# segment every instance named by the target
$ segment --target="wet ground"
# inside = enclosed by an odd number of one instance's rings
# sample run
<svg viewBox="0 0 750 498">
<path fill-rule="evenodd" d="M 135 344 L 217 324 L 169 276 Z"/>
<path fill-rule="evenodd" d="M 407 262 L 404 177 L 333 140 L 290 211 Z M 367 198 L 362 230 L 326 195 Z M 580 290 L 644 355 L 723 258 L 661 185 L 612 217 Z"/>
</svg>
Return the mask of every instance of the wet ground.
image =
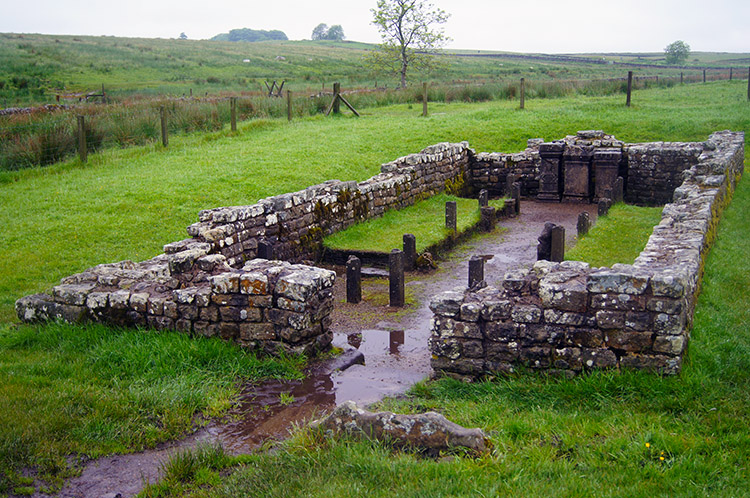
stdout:
<svg viewBox="0 0 750 498">
<path fill-rule="evenodd" d="M 411 385 L 431 375 L 427 345 L 432 314 L 428 307 L 431 296 L 454 287 L 468 285 L 468 259 L 474 255 L 486 256 L 485 279 L 489 285 L 496 285 L 506 271 L 533 264 L 536 259 L 537 239 L 547 221 L 563 225 L 566 231 L 566 246 L 575 244 L 577 216 L 585 210 L 595 219 L 596 205 L 546 204 L 527 201 L 522 203 L 520 217 L 502 221 L 492 234 L 479 236 L 455 248 L 448 259 L 440 262 L 440 269 L 430 274 L 412 274 L 407 279 L 407 309 L 395 309 L 387 306 L 388 282 L 363 279 L 364 302 L 357 305 L 345 304 L 345 279 L 340 268 L 335 290 L 336 305 L 333 314 L 334 345 L 349 351 L 339 358 L 311 365 L 303 381 L 270 381 L 260 385 L 247 386 L 230 421 L 215 422 L 184 440 L 141 453 L 106 457 L 89 463 L 80 476 L 68 482 L 59 497 L 97 497 L 133 496 L 142 490 L 144 483 L 158 480 L 161 463 L 172 453 L 203 443 L 220 442 L 228 452 L 234 454 L 247 453 L 276 440 L 285 438 L 293 426 L 315 418 L 344 401 L 352 400 L 364 406 L 385 397 L 404 393 Z"/>
</svg>

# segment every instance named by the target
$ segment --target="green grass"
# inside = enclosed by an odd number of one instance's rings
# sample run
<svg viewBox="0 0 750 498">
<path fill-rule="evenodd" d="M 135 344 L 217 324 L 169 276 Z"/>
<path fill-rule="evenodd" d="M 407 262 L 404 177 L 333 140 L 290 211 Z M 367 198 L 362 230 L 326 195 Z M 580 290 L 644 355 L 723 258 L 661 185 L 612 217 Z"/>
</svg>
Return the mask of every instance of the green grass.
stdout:
<svg viewBox="0 0 750 498">
<path fill-rule="evenodd" d="M 65 460 L 69 454 L 95 456 L 115 452 L 125 452 L 153 447 L 156 443 L 181 437 L 200 421 L 224 414 L 231 406 L 239 390 L 238 382 L 274 377 L 299 377 L 303 359 L 261 359 L 223 341 L 191 337 L 177 332 L 155 333 L 146 331 L 113 329 L 99 325 L 73 326 L 55 323 L 43 326 L 1 326 L 0 331 L 0 396 L 3 408 L 0 412 L 0 475 L 11 475 L 25 467 L 34 467 L 53 484 L 71 472 Z M 0 476 L 0 493 L 4 486 Z"/>
<path fill-rule="evenodd" d="M 479 222 L 480 214 L 476 199 L 461 198 L 445 194 L 439 194 L 400 210 L 387 211 L 382 217 L 372 219 L 355 225 L 345 230 L 324 238 L 324 246 L 328 248 L 342 250 L 370 251 L 388 253 L 395 248 L 400 248 L 403 244 L 403 234 L 410 233 L 416 236 L 417 252 L 421 252 L 428 248 L 452 236 L 452 230 L 445 228 L 445 204 L 450 201 L 457 202 L 457 232 L 462 233 Z M 504 200 L 493 200 L 490 205 L 502 210 Z"/>
<path fill-rule="evenodd" d="M 697 307 L 689 354 L 680 376 L 662 377 L 643 372 L 595 372 L 569 380 L 528 372 L 471 384 L 449 379 L 417 384 L 406 399 L 386 399 L 378 408 L 407 413 L 436 410 L 465 427 L 480 427 L 492 438 L 492 453 L 479 458 L 463 456 L 434 460 L 392 450 L 385 444 L 351 439 L 327 440 L 313 430 L 302 430 L 278 451 L 250 456 L 219 484 L 203 490 L 200 496 L 317 497 L 354 496 L 396 497 L 491 496 L 617 496 L 640 497 L 665 496 L 702 496 L 735 497 L 750 495 L 750 306 L 750 259 L 750 222 L 745 214 L 750 207 L 750 185 L 743 181 L 721 223 L 715 246 L 707 259 L 703 288 Z"/>
<path fill-rule="evenodd" d="M 619 203 L 612 206 L 607 215 L 598 218 L 596 224 L 588 234 L 577 240 L 576 245 L 564 255 L 566 260 L 583 261 L 595 267 L 611 266 L 616 263 L 632 264 L 645 246 L 654 228 L 661 220 L 662 207 L 640 207 Z"/>
</svg>

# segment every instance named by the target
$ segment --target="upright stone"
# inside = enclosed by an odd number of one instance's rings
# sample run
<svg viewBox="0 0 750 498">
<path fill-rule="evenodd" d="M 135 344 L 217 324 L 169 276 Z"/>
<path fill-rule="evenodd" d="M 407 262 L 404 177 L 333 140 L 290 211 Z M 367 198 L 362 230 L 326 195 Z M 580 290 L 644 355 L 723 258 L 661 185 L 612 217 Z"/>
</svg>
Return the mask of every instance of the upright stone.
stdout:
<svg viewBox="0 0 750 498">
<path fill-rule="evenodd" d="M 557 225 L 551 222 L 546 222 L 542 232 L 538 238 L 537 255 L 537 260 L 545 260 L 549 261 L 551 256 L 551 236 L 552 228 Z"/>
<path fill-rule="evenodd" d="M 591 223 L 589 213 L 584 211 L 584 212 L 580 213 L 578 218 L 577 225 L 577 233 L 579 238 L 582 236 L 587 234 L 590 228 Z"/>
<path fill-rule="evenodd" d="M 619 149 L 599 149 L 594 152 L 592 163 L 594 171 L 595 187 L 594 200 L 597 201 L 602 198 L 611 198 L 611 194 L 606 196 L 606 191 L 614 191 L 616 180 L 617 182 L 619 164 L 622 157 L 622 151 Z"/>
<path fill-rule="evenodd" d="M 564 188 L 563 197 L 565 201 L 572 202 L 589 202 L 590 196 L 590 166 L 592 151 L 591 147 L 574 145 L 566 148 L 563 156 L 564 166 Z"/>
<path fill-rule="evenodd" d="M 480 208 L 489 206 L 488 205 L 489 198 L 489 194 L 486 189 L 482 189 L 479 193 L 478 202 Z"/>
<path fill-rule="evenodd" d="M 448 201 L 445 205 L 445 223 L 446 227 L 456 233 L 457 227 L 457 205 L 456 201 Z"/>
<path fill-rule="evenodd" d="M 564 260 L 565 242 L 565 230 L 563 226 L 559 225 L 555 225 L 551 230 L 550 247 L 550 261 L 557 262 L 561 262 Z"/>
<path fill-rule="evenodd" d="M 549 143 L 542 143 L 539 147 L 539 154 L 541 159 L 540 168 L 538 200 L 559 202 L 561 198 L 561 171 L 562 157 L 565 146 L 562 142 L 551 142 Z"/>
<path fill-rule="evenodd" d="M 520 214 L 521 190 L 521 182 L 514 182 L 512 185 L 511 196 L 514 202 L 515 214 L 518 215 Z"/>
<path fill-rule="evenodd" d="M 474 288 L 479 284 L 484 281 L 484 258 L 475 255 L 470 258 L 469 263 L 468 286 L 470 288 Z"/>
<path fill-rule="evenodd" d="M 622 176 L 618 176 L 615 182 L 613 190 L 613 195 L 612 199 L 613 203 L 618 203 L 623 202 L 624 198 L 624 180 Z"/>
<path fill-rule="evenodd" d="M 495 225 L 496 215 L 496 209 L 493 207 L 483 207 L 480 211 L 481 218 L 480 223 L 482 231 L 486 232 L 490 232 L 494 229 Z"/>
<path fill-rule="evenodd" d="M 521 179 L 520 175 L 512 173 L 507 173 L 505 180 L 505 189 L 507 197 L 512 197 L 513 193 L 513 185 Z"/>
<path fill-rule="evenodd" d="M 389 255 L 389 288 L 390 306 L 395 307 L 400 307 L 404 306 L 405 300 L 405 296 L 404 255 L 403 251 L 394 248 Z"/>
<path fill-rule="evenodd" d="M 403 250 L 405 259 L 404 260 L 405 269 L 408 271 L 414 270 L 416 266 L 417 253 L 416 248 L 416 239 L 415 235 L 411 234 L 403 234 Z"/>
<path fill-rule="evenodd" d="M 270 260 L 274 260 L 274 250 L 272 244 L 266 240 L 262 240 L 258 242 L 258 258 Z"/>
<path fill-rule="evenodd" d="M 598 205 L 598 216 L 603 216 L 607 215 L 608 212 L 611 205 L 611 200 L 606 198 L 604 198 L 599 200 Z"/>
<path fill-rule="evenodd" d="M 361 302 L 361 263 L 360 259 L 353 255 L 348 258 L 346 266 L 346 282 L 347 302 L 355 304 Z"/>
</svg>

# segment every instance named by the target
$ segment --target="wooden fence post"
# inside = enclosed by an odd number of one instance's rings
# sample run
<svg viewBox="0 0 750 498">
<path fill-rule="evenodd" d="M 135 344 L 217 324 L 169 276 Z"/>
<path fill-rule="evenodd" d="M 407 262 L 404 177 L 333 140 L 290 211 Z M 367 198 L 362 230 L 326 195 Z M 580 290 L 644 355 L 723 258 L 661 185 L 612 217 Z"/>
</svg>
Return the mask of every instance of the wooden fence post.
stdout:
<svg viewBox="0 0 750 498">
<path fill-rule="evenodd" d="M 428 104 L 427 83 L 423 81 L 423 109 L 422 116 L 425 117 L 428 115 Z"/>
<path fill-rule="evenodd" d="M 520 109 L 524 109 L 525 107 L 525 78 L 521 78 L 520 83 Z"/>
<path fill-rule="evenodd" d="M 339 114 L 340 112 L 340 101 L 341 100 L 336 97 L 340 95 L 340 83 L 336 82 L 333 86 L 334 90 L 333 113 L 335 114 Z"/>
<path fill-rule="evenodd" d="M 706 69 L 703 69 L 703 83 L 706 83 Z"/>
<path fill-rule="evenodd" d="M 626 106 L 629 107 L 631 106 L 631 98 L 632 88 L 633 72 L 628 70 L 627 91 Z"/>
<path fill-rule="evenodd" d="M 231 131 L 237 131 L 236 112 L 237 97 L 231 97 L 230 100 L 231 122 Z"/>
<path fill-rule="evenodd" d="M 730 67 L 729 78 L 730 81 L 734 80 L 733 79 L 733 69 L 734 68 Z"/>
<path fill-rule="evenodd" d="M 748 67 L 748 87 L 747 98 L 750 102 L 750 67 Z"/>
<path fill-rule="evenodd" d="M 684 82 L 684 76 L 682 71 L 680 74 L 680 84 L 682 85 Z"/>
<path fill-rule="evenodd" d="M 87 163 L 87 147 L 85 129 L 85 118 L 82 114 L 77 116 L 78 128 L 78 150 L 80 159 L 82 163 Z"/>
<path fill-rule="evenodd" d="M 287 113 L 288 121 L 292 121 L 292 111 L 293 113 L 292 106 L 292 92 L 291 90 L 287 90 Z"/>
<path fill-rule="evenodd" d="M 165 106 L 161 106 L 160 109 L 161 132 L 162 140 L 162 145 L 165 147 L 169 146 L 168 145 L 167 117 L 166 110 Z"/>
</svg>

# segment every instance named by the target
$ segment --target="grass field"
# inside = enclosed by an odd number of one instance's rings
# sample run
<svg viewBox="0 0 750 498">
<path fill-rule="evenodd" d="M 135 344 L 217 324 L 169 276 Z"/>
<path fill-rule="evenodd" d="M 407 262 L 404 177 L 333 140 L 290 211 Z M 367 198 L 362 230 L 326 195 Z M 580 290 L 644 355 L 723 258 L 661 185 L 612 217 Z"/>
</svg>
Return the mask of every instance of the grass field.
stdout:
<svg viewBox="0 0 750 498">
<path fill-rule="evenodd" d="M 253 203 L 266 196 L 297 190 L 328 179 L 362 180 L 378 172 L 380 164 L 438 142 L 467 140 L 477 151 L 522 151 L 528 138 L 555 139 L 582 129 L 602 129 L 624 141 L 703 140 L 717 128 L 750 132 L 750 113 L 745 82 L 735 81 L 635 92 L 632 108 L 625 108 L 623 97 L 577 97 L 534 101 L 523 112 L 512 102 L 432 104 L 428 119 L 407 104 L 368 110 L 361 119 L 346 117 L 250 121 L 237 130 L 175 136 L 167 149 L 152 145 L 92 154 L 85 166 L 74 160 L 45 168 L 0 174 L 0 243 L 0 321 L 0 403 L 14 419 L 0 425 L 0 460 L 6 480 L 0 486 L 19 485 L 12 473 L 25 465 L 39 466 L 51 480 L 66 474 L 65 451 L 93 454 L 137 448 L 176 434 L 196 412 L 216 413 L 230 395 L 238 371 L 215 368 L 216 387 L 191 399 L 196 379 L 182 379 L 171 370 L 191 370 L 183 366 L 240 353 L 192 353 L 185 363 L 169 364 L 163 376 L 174 374 L 173 394 L 132 401 L 139 418 L 113 408 L 120 397 L 133 395 L 134 386 L 147 386 L 160 370 L 142 358 L 157 357 L 166 346 L 145 333 L 59 325 L 14 327 L 13 302 L 22 295 L 45 290 L 65 276 L 94 265 L 124 259 L 142 260 L 160 253 L 163 244 L 186 237 L 184 227 L 195 221 L 200 208 Z M 245 486 L 258 486 L 259 494 L 281 489 L 290 496 L 318 489 L 321 496 L 365 492 L 388 481 L 394 494 L 444 495 L 463 490 L 565 494 L 702 494 L 706 491 L 732 496 L 731 484 L 747 484 L 748 412 L 748 272 L 745 256 L 748 252 L 747 187 L 742 183 L 709 261 L 688 363 L 681 377 L 664 379 L 648 375 L 603 373 L 568 382 L 528 375 L 470 387 L 445 381 L 417 388 L 415 399 L 397 406 L 405 411 L 434 406 L 461 423 L 485 427 L 496 441 L 496 452 L 487 460 L 423 461 L 408 455 L 386 460 L 384 448 L 362 443 L 293 446 L 277 455 L 262 455 L 228 482 L 226 494 Z M 275 364 L 239 375 L 294 375 L 295 370 Z M 176 417 L 171 429 L 150 425 L 161 413 Z M 91 430 L 90 412 L 106 413 L 101 431 Z M 670 456 L 665 464 L 645 449 L 645 442 Z M 117 358 L 136 344 L 140 351 L 134 360 Z M 96 370 L 103 364 L 99 357 L 113 360 L 113 369 Z M 21 416 L 30 407 L 40 408 L 34 417 Z M 108 396 L 97 394 L 103 384 Z"/>
<path fill-rule="evenodd" d="M 98 91 L 103 85 L 111 97 L 118 98 L 136 93 L 145 94 L 200 95 L 222 92 L 266 92 L 264 82 L 287 80 L 286 87 L 296 92 L 311 93 L 338 80 L 346 87 L 396 86 L 396 78 L 375 74 L 362 63 L 364 54 L 375 46 L 356 42 L 277 41 L 273 42 L 239 43 L 209 41 L 1 33 L 0 38 L 0 108 L 29 103 L 51 103 L 58 94 Z M 448 52 L 443 58 L 445 66 L 435 74 L 413 73 L 414 81 L 471 82 L 525 78 L 529 81 L 624 77 L 629 69 L 637 75 L 679 76 L 681 69 L 627 68 L 611 65 L 523 59 L 504 57 L 457 57 Z M 699 73 L 690 69 L 690 65 L 733 65 L 746 70 L 748 54 L 720 54 L 700 53 L 691 58 L 685 71 L 687 75 Z M 607 58 L 619 62 L 658 63 L 663 54 L 631 54 Z M 482 55 L 487 51 L 455 51 L 464 55 Z M 601 54 L 590 58 L 601 60 Z"/>
</svg>

